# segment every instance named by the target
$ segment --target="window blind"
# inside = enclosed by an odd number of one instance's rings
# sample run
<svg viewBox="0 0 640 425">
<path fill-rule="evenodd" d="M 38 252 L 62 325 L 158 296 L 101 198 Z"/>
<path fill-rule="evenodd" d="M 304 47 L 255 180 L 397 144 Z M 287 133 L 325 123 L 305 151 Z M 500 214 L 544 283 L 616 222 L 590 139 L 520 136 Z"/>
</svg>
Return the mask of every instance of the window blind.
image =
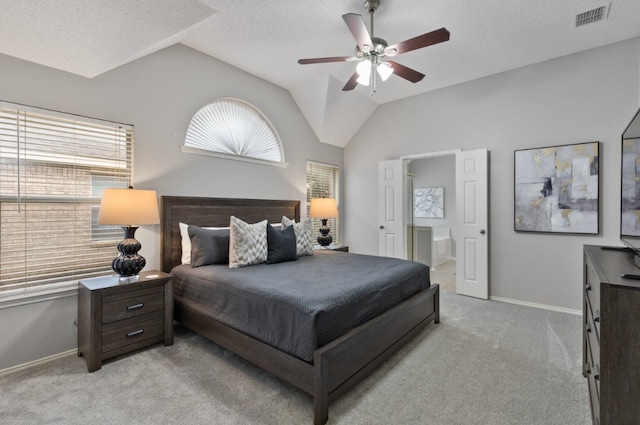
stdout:
<svg viewBox="0 0 640 425">
<path fill-rule="evenodd" d="M 339 208 L 339 166 L 327 164 L 311 161 L 307 161 L 307 166 L 306 170 L 307 178 L 307 217 L 309 213 L 311 198 L 320 198 L 324 197 L 335 198 Z M 327 220 L 327 225 L 331 230 L 330 235 L 332 236 L 334 244 L 340 244 L 340 230 L 338 218 L 332 218 Z M 315 241 L 322 223 L 320 219 L 312 218 L 313 233 Z"/>
<path fill-rule="evenodd" d="M 111 262 L 117 254 L 116 245 L 124 235 L 120 227 L 98 225 L 96 220 L 102 192 L 107 187 L 128 187 L 132 182 L 133 164 L 134 128 L 130 125 L 115 123 L 4 102 L 0 102 L 0 297 L 75 285 L 78 279 L 100 275 L 111 270 Z"/>
</svg>

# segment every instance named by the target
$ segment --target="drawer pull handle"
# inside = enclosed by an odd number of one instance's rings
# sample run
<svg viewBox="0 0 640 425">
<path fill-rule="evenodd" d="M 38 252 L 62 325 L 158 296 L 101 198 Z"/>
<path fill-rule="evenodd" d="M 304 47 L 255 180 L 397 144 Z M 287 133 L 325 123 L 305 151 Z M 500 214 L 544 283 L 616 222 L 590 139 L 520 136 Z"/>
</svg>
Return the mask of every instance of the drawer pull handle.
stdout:
<svg viewBox="0 0 640 425">
<path fill-rule="evenodd" d="M 140 330 L 133 331 L 128 333 L 127 336 L 128 337 L 132 337 L 143 333 L 145 331 L 142 329 L 138 329 Z"/>
<path fill-rule="evenodd" d="M 591 285 L 589 282 L 586 287 L 587 292 L 588 291 L 591 291 L 592 289 Z"/>
<path fill-rule="evenodd" d="M 600 317 L 594 317 L 594 322 L 600 322 Z"/>
<path fill-rule="evenodd" d="M 128 312 L 129 311 L 141 308 L 145 305 L 142 303 L 133 305 L 127 307 Z"/>
<path fill-rule="evenodd" d="M 586 330 L 586 332 L 590 333 L 591 331 L 591 329 L 589 325 L 587 325 Z"/>
</svg>

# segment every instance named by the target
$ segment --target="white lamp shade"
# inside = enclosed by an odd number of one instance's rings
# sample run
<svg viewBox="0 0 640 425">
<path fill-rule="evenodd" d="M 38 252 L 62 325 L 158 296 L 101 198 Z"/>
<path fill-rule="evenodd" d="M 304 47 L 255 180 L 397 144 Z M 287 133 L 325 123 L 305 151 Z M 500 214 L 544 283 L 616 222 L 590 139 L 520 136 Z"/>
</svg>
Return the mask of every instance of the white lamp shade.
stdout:
<svg viewBox="0 0 640 425">
<path fill-rule="evenodd" d="M 390 64 L 386 62 L 380 62 L 377 67 L 377 71 L 383 81 L 385 81 L 390 77 L 393 72 L 393 68 L 392 68 L 391 64 Z"/>
<path fill-rule="evenodd" d="M 362 85 L 368 86 L 369 84 L 371 69 L 371 64 L 369 60 L 363 60 L 356 66 L 356 71 L 359 77 L 358 76 L 357 82 Z"/>
<path fill-rule="evenodd" d="M 320 218 L 325 219 L 338 217 L 338 213 L 336 201 L 334 198 L 312 198 L 311 201 L 310 211 L 309 216 L 312 218 Z"/>
<path fill-rule="evenodd" d="M 102 197 L 98 219 L 98 224 L 103 224 L 129 226 L 145 225 L 160 224 L 156 191 L 151 190 L 121 189 L 112 188 L 105 189 Z"/>
</svg>

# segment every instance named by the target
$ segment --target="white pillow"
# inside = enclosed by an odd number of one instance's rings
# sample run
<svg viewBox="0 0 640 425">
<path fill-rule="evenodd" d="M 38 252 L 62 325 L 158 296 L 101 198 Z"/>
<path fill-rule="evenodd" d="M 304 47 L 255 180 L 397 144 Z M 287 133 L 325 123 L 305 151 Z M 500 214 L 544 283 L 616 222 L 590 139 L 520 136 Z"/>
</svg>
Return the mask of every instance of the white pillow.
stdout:
<svg viewBox="0 0 640 425">
<path fill-rule="evenodd" d="M 179 227 L 181 238 L 181 245 L 182 249 L 181 264 L 191 264 L 191 240 L 188 233 L 188 229 L 189 225 L 184 223 L 180 222 Z M 225 229 L 229 229 L 229 227 L 202 227 L 205 229 L 216 230 Z"/>
<path fill-rule="evenodd" d="M 295 221 L 288 219 L 285 215 L 282 218 L 282 227 L 283 229 L 293 225 L 296 237 L 297 251 L 297 256 L 304 256 L 313 255 L 313 239 L 312 235 L 313 231 L 310 217 L 306 218 L 299 223 L 295 223 Z"/>
<path fill-rule="evenodd" d="M 229 268 L 239 268 L 255 264 L 266 263 L 268 252 L 266 227 L 267 220 L 252 224 L 249 224 L 231 215 L 230 222 L 230 233 Z"/>
</svg>

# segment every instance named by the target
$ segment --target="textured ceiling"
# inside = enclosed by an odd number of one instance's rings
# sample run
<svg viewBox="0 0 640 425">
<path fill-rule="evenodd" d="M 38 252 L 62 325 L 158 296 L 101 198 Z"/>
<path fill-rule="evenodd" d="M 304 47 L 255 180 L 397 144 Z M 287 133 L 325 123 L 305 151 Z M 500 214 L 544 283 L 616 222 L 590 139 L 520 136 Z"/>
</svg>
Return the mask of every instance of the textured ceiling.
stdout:
<svg viewBox="0 0 640 425">
<path fill-rule="evenodd" d="M 341 88 L 355 70 L 355 62 L 299 65 L 297 59 L 330 56 L 351 56 L 356 44 L 341 16 L 346 13 L 362 13 L 368 26 L 369 19 L 362 0 L 326 0 L 322 1 L 264 0 L 0 0 L 0 52 L 9 55 L 90 78 L 174 43 L 182 43 L 289 90 L 321 142 L 344 146 L 365 122 L 377 105 L 542 61 L 640 36 L 640 1 L 636 0 L 518 0 L 458 0 L 383 0 L 375 16 L 375 34 L 392 44 L 445 26 L 452 33 L 449 41 L 397 56 L 394 60 L 427 75 L 421 82 L 414 84 L 395 76 L 378 85 L 377 94 L 370 96 L 368 87 L 359 86 L 351 92 L 342 92 Z M 607 20 L 576 28 L 573 21 L 578 13 L 610 4 Z"/>
</svg>

